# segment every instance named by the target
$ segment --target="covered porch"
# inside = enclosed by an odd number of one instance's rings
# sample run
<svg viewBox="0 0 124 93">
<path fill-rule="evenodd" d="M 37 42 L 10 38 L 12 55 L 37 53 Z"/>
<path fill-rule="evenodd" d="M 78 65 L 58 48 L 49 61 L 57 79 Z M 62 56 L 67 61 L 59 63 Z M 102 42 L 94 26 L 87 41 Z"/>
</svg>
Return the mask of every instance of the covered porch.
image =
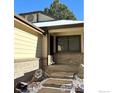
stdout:
<svg viewBox="0 0 124 93">
<path fill-rule="evenodd" d="M 77 72 L 78 70 L 78 66 L 81 64 L 83 64 L 83 60 L 84 44 L 83 46 L 84 42 L 84 36 L 83 27 L 83 23 L 75 23 L 77 24 L 72 24 L 56 26 L 49 27 L 47 28 L 48 32 L 48 38 L 47 36 L 48 45 L 48 65 L 49 65 L 48 69 L 50 68 L 52 64 L 56 65 L 56 67 L 52 67 L 55 68 L 57 68 L 57 65 L 60 69 L 59 65 L 60 66 L 61 65 L 63 69 L 67 66 L 66 71 L 67 69 L 67 71 L 73 72 Z M 68 65 L 72 66 L 72 69 L 68 67 L 67 65 Z M 75 67 L 75 71 L 74 69 Z M 65 70 L 62 70 L 64 71 L 65 71 Z"/>
<path fill-rule="evenodd" d="M 43 62 L 43 65 L 42 65 L 46 72 L 50 74 L 51 77 L 64 77 L 68 78 L 68 75 L 71 73 L 78 73 L 78 68 L 79 70 L 80 65 L 84 63 L 83 61 L 84 47 L 84 26 L 83 21 L 79 21 L 65 20 L 58 20 L 56 21 L 44 22 L 34 23 L 36 26 L 41 28 L 45 30 L 47 34 L 46 35 L 44 38 L 44 42 L 45 41 L 42 46 L 44 54 L 46 56 L 47 60 L 48 61 Z M 67 74 L 67 77 L 66 76 Z"/>
</svg>

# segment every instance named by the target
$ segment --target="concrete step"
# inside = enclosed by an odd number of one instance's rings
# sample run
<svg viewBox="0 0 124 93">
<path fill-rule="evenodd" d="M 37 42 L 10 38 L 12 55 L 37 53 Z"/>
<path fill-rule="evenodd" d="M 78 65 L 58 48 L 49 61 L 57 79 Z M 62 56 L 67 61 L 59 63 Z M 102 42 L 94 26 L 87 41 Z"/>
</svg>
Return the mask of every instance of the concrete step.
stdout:
<svg viewBox="0 0 124 93">
<path fill-rule="evenodd" d="M 55 78 L 49 78 L 45 80 L 42 82 L 43 88 L 42 86 L 41 91 L 40 89 L 38 93 L 70 93 L 70 89 L 66 90 L 63 90 L 61 87 L 61 85 L 66 84 L 71 84 L 72 83 L 72 79 L 61 79 L 57 78 L 59 79 Z"/>
<path fill-rule="evenodd" d="M 41 91 L 40 89 L 38 93 L 70 93 L 70 91 L 62 91 L 61 89 L 51 88 L 44 87 L 43 89 L 42 87 Z"/>
<path fill-rule="evenodd" d="M 58 88 L 62 88 L 60 87 L 64 84 L 68 84 L 71 85 L 72 83 L 72 79 L 66 79 L 54 78 L 50 78 L 48 79 L 42 84 L 44 88 L 45 87 L 49 87 Z"/>
<path fill-rule="evenodd" d="M 72 79 L 73 78 L 73 74 L 75 73 L 71 72 L 57 72 L 53 71 L 55 72 L 48 72 L 49 77 L 52 78 L 59 78 L 68 79 Z"/>
<path fill-rule="evenodd" d="M 54 64 L 56 65 L 52 65 L 48 66 L 47 71 L 48 72 L 52 71 L 55 72 L 53 71 L 58 72 L 71 72 L 75 73 L 79 71 L 78 70 L 79 66 L 75 65 L 66 65 L 60 64 L 62 65 L 58 64 Z"/>
</svg>

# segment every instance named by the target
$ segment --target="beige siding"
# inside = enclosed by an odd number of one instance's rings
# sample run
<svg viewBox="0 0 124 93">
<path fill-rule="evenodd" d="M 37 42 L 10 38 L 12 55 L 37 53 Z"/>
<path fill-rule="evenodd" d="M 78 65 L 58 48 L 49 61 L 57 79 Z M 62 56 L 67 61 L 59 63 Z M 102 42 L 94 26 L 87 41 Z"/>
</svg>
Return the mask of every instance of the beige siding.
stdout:
<svg viewBox="0 0 124 93">
<path fill-rule="evenodd" d="M 41 55 L 41 40 L 40 35 L 38 38 L 38 36 L 22 30 L 17 28 L 15 28 L 15 38 L 14 36 L 15 40 L 14 38 L 15 42 L 15 46 L 13 47 L 15 47 L 15 51 L 13 52 L 15 52 L 14 57 L 16 59 L 21 59 L 30 58 L 34 58 L 38 56 L 39 58 Z"/>
<path fill-rule="evenodd" d="M 39 63 L 37 58 L 37 60 L 24 62 L 18 62 L 14 64 L 14 70 L 15 68 L 14 77 L 15 79 L 20 77 L 25 76 L 23 75 L 29 72 L 33 71 L 39 68 Z"/>
<path fill-rule="evenodd" d="M 41 39 L 42 41 L 42 36 L 40 35 L 35 35 L 30 32 L 25 31 L 18 28 L 13 29 L 15 30 L 14 43 L 14 59 L 30 59 L 34 58 L 36 60 L 28 61 L 23 61 L 19 62 L 21 61 L 16 61 L 14 64 L 15 67 L 13 68 L 15 69 L 14 78 L 16 79 L 25 75 L 25 74 L 35 70 L 39 68 L 39 59 L 36 58 L 40 58 L 42 56 L 41 53 L 42 52 L 41 49 L 42 43 Z"/>
<path fill-rule="evenodd" d="M 20 79 L 27 79 L 32 76 L 33 73 L 30 72 L 32 72 L 39 68 L 39 58 L 43 57 L 42 56 L 41 52 L 43 51 L 41 49 L 42 45 L 42 37 L 43 37 L 42 33 L 41 33 L 37 30 L 26 24 L 18 20 L 15 20 L 14 18 L 14 28 L 15 26 L 14 31 L 14 79 L 17 80 L 19 79 L 21 81 Z"/>
</svg>

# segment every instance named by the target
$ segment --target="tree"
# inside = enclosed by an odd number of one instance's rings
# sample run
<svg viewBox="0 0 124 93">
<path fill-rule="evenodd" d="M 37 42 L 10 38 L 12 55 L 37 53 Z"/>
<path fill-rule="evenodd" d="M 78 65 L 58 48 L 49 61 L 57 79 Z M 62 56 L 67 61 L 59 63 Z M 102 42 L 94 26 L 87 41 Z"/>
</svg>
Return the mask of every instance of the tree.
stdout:
<svg viewBox="0 0 124 93">
<path fill-rule="evenodd" d="M 65 4 L 62 4 L 58 1 L 60 0 L 54 0 L 52 4 L 51 3 L 50 8 L 45 8 L 43 12 L 46 14 L 50 15 L 57 19 L 65 19 L 76 20 L 76 17 L 74 15 L 68 8 Z"/>
</svg>

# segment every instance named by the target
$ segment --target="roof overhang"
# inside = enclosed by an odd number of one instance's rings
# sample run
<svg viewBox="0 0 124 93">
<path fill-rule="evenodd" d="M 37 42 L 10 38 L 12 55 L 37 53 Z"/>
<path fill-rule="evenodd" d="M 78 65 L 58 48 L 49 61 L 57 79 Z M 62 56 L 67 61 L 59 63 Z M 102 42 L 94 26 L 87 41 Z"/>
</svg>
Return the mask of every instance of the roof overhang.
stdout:
<svg viewBox="0 0 124 93">
<path fill-rule="evenodd" d="M 40 34 L 44 34 L 46 32 L 44 30 L 34 25 L 23 18 L 18 15 L 15 14 L 14 17 L 14 21 L 18 22 L 32 28 L 33 29 L 35 29 L 33 30 Z"/>
<path fill-rule="evenodd" d="M 84 22 L 82 21 L 66 20 L 59 20 L 55 21 L 43 22 L 33 23 L 33 24 L 38 27 L 45 28 L 54 28 L 67 27 L 73 27 L 82 26 L 83 27 Z"/>
</svg>

